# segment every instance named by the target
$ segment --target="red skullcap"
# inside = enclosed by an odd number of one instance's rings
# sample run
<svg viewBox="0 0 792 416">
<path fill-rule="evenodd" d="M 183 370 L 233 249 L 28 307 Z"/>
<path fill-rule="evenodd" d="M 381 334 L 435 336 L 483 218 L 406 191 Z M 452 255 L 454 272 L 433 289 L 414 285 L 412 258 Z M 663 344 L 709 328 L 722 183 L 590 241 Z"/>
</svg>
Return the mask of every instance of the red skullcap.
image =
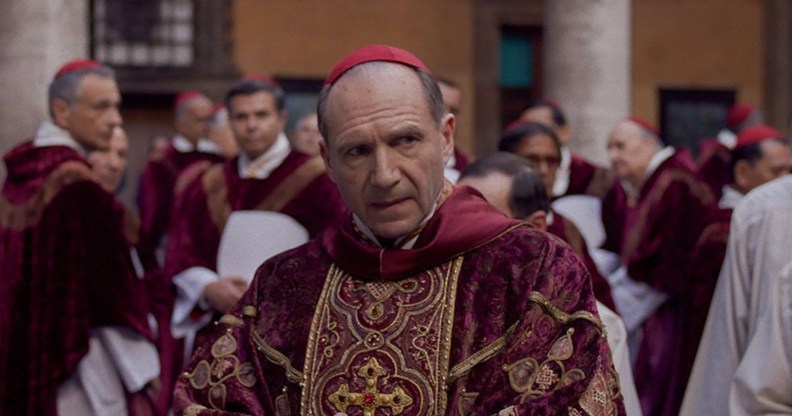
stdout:
<svg viewBox="0 0 792 416">
<path fill-rule="evenodd" d="M 267 74 L 259 72 L 245 75 L 242 79 L 242 81 L 263 81 L 274 85 L 278 85 L 277 81 L 274 78 Z"/>
<path fill-rule="evenodd" d="M 337 81 L 343 74 L 354 67 L 364 63 L 380 61 L 399 63 L 414 68 L 419 68 L 429 73 L 430 71 L 423 62 L 411 53 L 403 49 L 385 45 L 378 45 L 376 44 L 363 47 L 352 52 L 338 62 L 324 81 L 324 85 L 331 85 Z"/>
<path fill-rule="evenodd" d="M 754 111 L 754 109 L 751 105 L 735 105 L 731 107 L 728 113 L 726 120 L 726 126 L 733 128 L 738 126 L 747 120 Z"/>
<path fill-rule="evenodd" d="M 628 118 L 628 120 L 636 124 L 649 131 L 659 138 L 660 136 L 659 131 L 650 123 L 646 120 L 642 118 L 634 116 Z"/>
<path fill-rule="evenodd" d="M 78 59 L 70 61 L 65 64 L 56 72 L 55 77 L 56 78 L 66 74 L 80 70 L 87 69 L 97 69 L 102 67 L 102 64 L 94 60 L 86 59 Z"/>
<path fill-rule="evenodd" d="M 517 119 L 507 124 L 503 131 L 503 133 L 509 132 L 529 123 L 529 122 L 522 119 Z"/>
<path fill-rule="evenodd" d="M 224 104 L 221 102 L 215 104 L 212 109 L 212 115 L 216 114 L 226 108 Z"/>
<path fill-rule="evenodd" d="M 739 133 L 735 149 L 744 147 L 767 140 L 774 139 L 778 139 L 783 137 L 782 133 L 772 127 L 765 125 L 757 125 L 745 129 Z"/>
<path fill-rule="evenodd" d="M 173 105 L 174 109 L 178 108 L 182 104 L 186 102 L 195 98 L 203 96 L 202 92 L 195 90 L 187 90 L 189 91 L 184 91 L 177 95 L 174 101 Z"/>
</svg>

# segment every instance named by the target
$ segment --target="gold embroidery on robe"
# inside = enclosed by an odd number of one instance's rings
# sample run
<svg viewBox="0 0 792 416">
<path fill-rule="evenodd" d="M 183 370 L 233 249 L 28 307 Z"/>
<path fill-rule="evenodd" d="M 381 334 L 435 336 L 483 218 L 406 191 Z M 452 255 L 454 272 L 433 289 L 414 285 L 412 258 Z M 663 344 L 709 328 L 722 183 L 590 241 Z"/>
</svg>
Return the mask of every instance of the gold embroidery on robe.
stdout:
<svg viewBox="0 0 792 416">
<path fill-rule="evenodd" d="M 514 391 L 521 394 L 520 404 L 529 400 L 581 380 L 585 378 L 585 373 L 579 369 L 566 370 L 563 362 L 571 358 L 574 353 L 574 346 L 571 338 L 575 329 L 569 328 L 566 333 L 556 340 L 550 349 L 545 360 L 541 364 L 532 358 L 525 358 L 511 364 L 503 365 L 503 370 L 507 373 L 510 386 Z"/>
<path fill-rule="evenodd" d="M 237 342 L 229 331 L 219 337 L 211 346 L 211 354 L 213 358 L 211 363 L 205 360 L 200 361 L 190 373 L 184 374 L 194 389 L 202 390 L 208 387 L 208 402 L 214 409 L 224 409 L 226 402 L 227 392 L 226 381 L 233 378 L 243 386 L 249 388 L 254 386 L 256 382 L 254 367 L 251 363 L 240 363 L 239 358 L 234 355 L 238 346 Z"/>
<path fill-rule="evenodd" d="M 403 411 L 412 414 L 444 414 L 447 406 L 446 388 L 449 368 L 451 334 L 457 282 L 463 259 L 459 257 L 437 267 L 397 281 L 364 282 L 355 279 L 334 265 L 329 270 L 312 322 L 303 372 L 304 384 L 301 401 L 304 414 L 317 416 L 339 412 L 344 409 L 369 415 L 380 414 L 384 411 L 396 415 Z"/>
</svg>

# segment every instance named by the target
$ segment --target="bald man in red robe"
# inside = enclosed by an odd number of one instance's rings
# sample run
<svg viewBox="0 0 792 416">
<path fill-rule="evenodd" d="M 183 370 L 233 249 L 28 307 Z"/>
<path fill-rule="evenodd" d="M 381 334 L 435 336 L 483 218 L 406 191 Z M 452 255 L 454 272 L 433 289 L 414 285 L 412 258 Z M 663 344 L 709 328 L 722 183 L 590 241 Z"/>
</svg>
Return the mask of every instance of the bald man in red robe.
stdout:
<svg viewBox="0 0 792 416">
<path fill-rule="evenodd" d="M 679 376 L 681 341 L 686 330 L 684 325 L 686 312 L 684 308 L 694 284 L 687 271 L 691 263 L 691 254 L 702 231 L 707 225 L 715 208 L 715 202 L 708 188 L 690 168 L 686 155 L 678 153 L 672 147 L 663 147 L 656 130 L 646 121 L 634 117 L 618 123 L 608 138 L 608 150 L 614 171 L 619 181 L 616 186 L 619 190 L 610 194 L 624 199 L 603 204 L 603 220 L 619 223 L 617 229 L 624 233 L 608 240 L 620 242 L 619 252 L 626 277 L 617 284 L 611 279 L 614 298 L 629 330 L 642 329 L 642 339 L 638 348 L 635 369 L 635 379 L 644 414 L 649 415 L 675 415 L 681 401 L 678 385 L 683 382 Z M 639 309 L 624 306 L 624 300 L 638 293 L 644 296 L 633 304 Z M 614 212 L 613 207 L 620 207 L 624 210 Z M 614 228 L 606 228 L 606 232 L 614 232 Z"/>
<path fill-rule="evenodd" d="M 173 203 L 173 194 L 178 176 L 193 163 L 202 162 L 219 163 L 225 159 L 221 149 L 217 144 L 207 138 L 213 107 L 212 101 L 203 93 L 196 91 L 186 91 L 179 94 L 174 101 L 174 125 L 177 133 L 167 141 L 167 146 L 163 149 L 155 149 L 144 167 L 140 182 L 137 199 L 141 222 L 142 238 L 156 249 L 161 249 L 161 241 L 167 232 Z"/>
<path fill-rule="evenodd" d="M 222 317 L 211 339 L 198 350 L 176 387 L 176 411 L 194 415 L 227 414 L 411 415 L 502 414 L 512 415 L 574 413 L 625 414 L 585 268 L 567 246 L 499 213 L 469 187 L 455 188 L 443 178 L 444 165 L 453 152 L 454 116 L 444 110 L 439 90 L 424 64 L 407 51 L 382 45 L 362 47 L 342 60 L 328 76 L 317 108 L 325 144 L 323 152 L 328 171 L 353 214 L 309 243 L 264 262 L 250 289 L 230 313 Z"/>
<path fill-rule="evenodd" d="M 121 123 L 119 111 L 120 95 L 112 70 L 93 61 L 72 61 L 59 70 L 49 87 L 49 105 L 52 121 L 43 122 L 33 139 L 14 148 L 3 157 L 9 172 L 0 197 L 0 341 L 0 415 L 19 415 L 94 414 L 122 413 L 139 414 L 131 401 L 127 403 L 124 392 L 133 393 L 127 384 L 117 396 L 105 396 L 81 410 L 72 409 L 63 397 L 73 397 L 61 389 L 78 385 L 78 373 L 86 370 L 83 359 L 94 352 L 94 334 L 111 327 L 145 343 L 151 339 L 143 282 L 136 277 L 128 243 L 134 238 L 124 227 L 123 210 L 97 181 L 86 159 L 87 151 L 107 148 L 113 132 Z M 138 381 L 145 384 L 159 376 L 157 367 Z M 145 386 L 138 386 L 145 402 Z"/>
</svg>

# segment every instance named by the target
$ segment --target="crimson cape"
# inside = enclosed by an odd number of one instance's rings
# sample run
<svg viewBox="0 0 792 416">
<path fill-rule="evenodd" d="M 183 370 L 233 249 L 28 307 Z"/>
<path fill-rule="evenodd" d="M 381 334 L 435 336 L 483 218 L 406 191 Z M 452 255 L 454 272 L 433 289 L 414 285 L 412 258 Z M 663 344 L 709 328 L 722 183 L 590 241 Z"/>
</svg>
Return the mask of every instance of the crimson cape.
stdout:
<svg viewBox="0 0 792 416">
<path fill-rule="evenodd" d="M 87 352 L 91 329 L 102 326 L 125 326 L 150 337 L 143 285 L 135 274 L 129 251 L 129 238 L 124 232 L 119 208 L 112 197 L 95 182 L 87 162 L 71 148 L 58 146 L 37 148 L 29 141 L 11 150 L 5 157 L 8 173 L 0 199 L 0 335 L 4 347 L 0 351 L 0 415 L 55 415 L 57 388 L 74 373 L 79 362 Z"/>
<path fill-rule="evenodd" d="M 607 169 L 593 164 L 585 159 L 575 155 L 571 155 L 570 167 L 569 184 L 565 195 L 590 195 L 603 198 L 612 185 L 613 181 L 612 173 Z"/>
<path fill-rule="evenodd" d="M 217 154 L 198 151 L 184 152 L 177 151 L 171 143 L 164 151 L 156 153 L 151 157 L 144 168 L 140 181 L 137 200 L 141 221 L 141 231 L 142 239 L 146 240 L 156 249 L 159 245 L 161 239 L 168 229 L 169 219 L 172 208 L 174 190 L 178 177 L 184 170 L 195 162 L 206 161 L 213 163 L 218 163 L 224 160 L 223 156 Z"/>
</svg>

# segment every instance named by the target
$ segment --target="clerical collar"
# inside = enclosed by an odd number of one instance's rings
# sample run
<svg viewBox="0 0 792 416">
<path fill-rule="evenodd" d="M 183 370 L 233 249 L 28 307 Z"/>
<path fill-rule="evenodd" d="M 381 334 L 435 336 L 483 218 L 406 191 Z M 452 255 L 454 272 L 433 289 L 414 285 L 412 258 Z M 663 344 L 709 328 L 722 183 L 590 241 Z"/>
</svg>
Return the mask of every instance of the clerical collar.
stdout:
<svg viewBox="0 0 792 416">
<path fill-rule="evenodd" d="M 561 146 L 561 158 L 559 166 L 556 172 L 556 178 L 553 185 L 552 194 L 556 197 L 565 195 L 569 187 L 571 160 L 571 153 L 568 146 Z"/>
<path fill-rule="evenodd" d="M 424 218 L 415 230 L 403 236 L 394 239 L 391 244 L 383 244 L 383 240 L 375 235 L 368 226 L 367 227 L 357 215 L 353 213 L 353 223 L 358 236 L 367 244 L 382 248 L 393 248 L 405 250 L 412 249 L 417 241 L 424 227 L 433 216 L 438 208 L 452 192 L 454 187 L 449 181 L 445 181 L 443 186 L 430 211 Z"/>
<path fill-rule="evenodd" d="M 240 154 L 238 161 L 238 173 L 241 178 L 246 179 L 266 179 L 279 166 L 280 166 L 290 153 L 291 149 L 288 139 L 282 131 L 278 136 L 276 140 L 264 154 L 253 160 L 243 153 Z"/>
<path fill-rule="evenodd" d="M 36 133 L 33 143 L 34 147 L 65 146 L 71 148 L 78 152 L 83 157 L 87 156 L 87 150 L 78 143 L 67 130 L 60 127 L 49 121 L 44 121 L 40 126 Z"/>
<path fill-rule="evenodd" d="M 666 147 L 657 152 L 650 160 L 641 186 L 650 178 L 661 164 L 674 155 L 675 149 L 671 146 L 666 146 Z M 621 184 L 626 193 L 631 196 L 636 198 L 641 189 L 640 186 L 636 189 L 627 181 L 622 180 Z"/>
<path fill-rule="evenodd" d="M 744 197 L 744 194 L 729 185 L 725 185 L 722 189 L 723 191 L 722 196 L 718 203 L 719 208 L 724 209 L 734 209 L 739 201 Z"/>
<path fill-rule="evenodd" d="M 195 146 L 189 139 L 178 133 L 172 137 L 171 143 L 175 150 L 181 153 L 187 153 L 196 151 L 198 152 L 216 154 L 222 154 L 221 148 L 211 140 L 204 138 L 199 139 Z"/>
<path fill-rule="evenodd" d="M 736 145 L 737 140 L 737 136 L 731 131 L 725 128 L 718 133 L 717 137 L 717 141 L 727 148 L 733 150 Z"/>
</svg>

